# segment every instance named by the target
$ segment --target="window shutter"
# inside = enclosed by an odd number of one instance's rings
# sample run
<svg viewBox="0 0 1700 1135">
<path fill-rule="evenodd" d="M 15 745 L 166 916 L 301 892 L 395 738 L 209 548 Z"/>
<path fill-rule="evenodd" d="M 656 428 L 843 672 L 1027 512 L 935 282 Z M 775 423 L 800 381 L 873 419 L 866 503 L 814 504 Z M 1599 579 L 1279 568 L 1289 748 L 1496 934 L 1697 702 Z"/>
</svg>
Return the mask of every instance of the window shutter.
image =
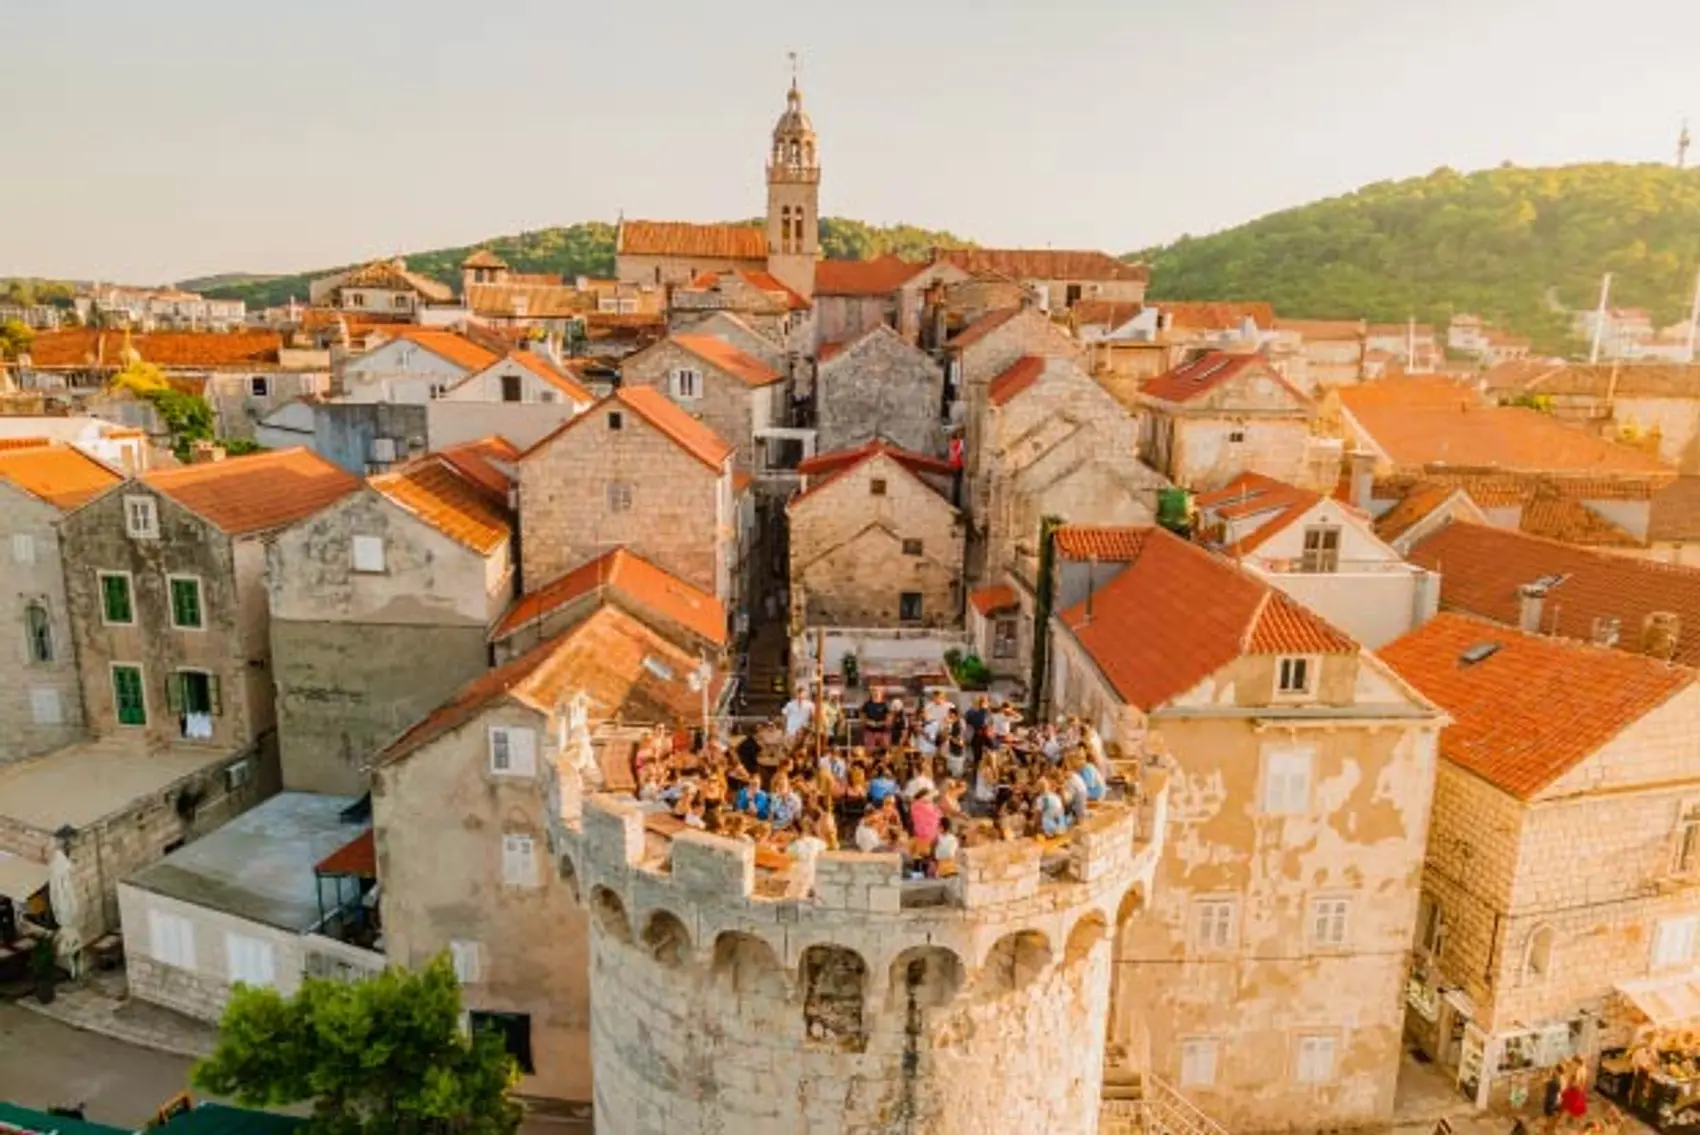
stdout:
<svg viewBox="0 0 1700 1135">
<path fill-rule="evenodd" d="M 207 688 L 210 713 L 214 716 L 223 716 L 223 708 L 220 678 L 216 675 L 207 674 Z"/>
<path fill-rule="evenodd" d="M 514 773 L 529 776 L 535 774 L 535 735 L 531 729 L 508 729 L 511 769 Z"/>
<path fill-rule="evenodd" d="M 492 772 L 503 773 L 511 772 L 513 762 L 512 741 L 509 731 L 501 726 L 490 729 L 490 755 Z"/>
<path fill-rule="evenodd" d="M 184 713 L 185 704 L 183 675 L 179 672 L 174 672 L 166 675 L 166 695 L 168 712 L 179 715 Z"/>
</svg>

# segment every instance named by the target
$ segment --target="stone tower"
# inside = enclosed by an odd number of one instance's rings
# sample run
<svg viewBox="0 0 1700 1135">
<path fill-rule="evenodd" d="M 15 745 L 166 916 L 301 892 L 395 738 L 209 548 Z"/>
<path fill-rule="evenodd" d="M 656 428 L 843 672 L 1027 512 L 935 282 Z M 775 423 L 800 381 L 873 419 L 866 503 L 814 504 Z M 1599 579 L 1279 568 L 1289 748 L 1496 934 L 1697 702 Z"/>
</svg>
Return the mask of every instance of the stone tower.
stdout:
<svg viewBox="0 0 1700 1135">
<path fill-rule="evenodd" d="M 818 225 L 818 199 L 820 175 L 816 136 L 810 120 L 802 108 L 800 91 L 794 79 L 787 95 L 787 109 L 773 128 L 771 156 L 767 166 L 767 220 L 768 270 L 772 275 L 803 296 L 812 298 L 815 266 L 819 250 Z"/>
<path fill-rule="evenodd" d="M 598 1135 L 705 1132 L 745 1135 L 1020 1135 L 1097 1133 L 1111 983 L 1111 939 L 1118 919 L 1148 891 L 1161 846 L 1166 792 L 1142 810 L 1108 807 L 1083 824 L 1061 863 L 1032 840 L 965 848 L 955 880 L 905 881 L 897 855 L 825 852 L 790 885 L 757 872 L 753 845 L 695 831 L 677 833 L 663 851 L 631 799 L 599 794 L 582 800 L 565 784 L 553 840 L 562 873 L 591 914 L 591 1050 Z"/>
</svg>

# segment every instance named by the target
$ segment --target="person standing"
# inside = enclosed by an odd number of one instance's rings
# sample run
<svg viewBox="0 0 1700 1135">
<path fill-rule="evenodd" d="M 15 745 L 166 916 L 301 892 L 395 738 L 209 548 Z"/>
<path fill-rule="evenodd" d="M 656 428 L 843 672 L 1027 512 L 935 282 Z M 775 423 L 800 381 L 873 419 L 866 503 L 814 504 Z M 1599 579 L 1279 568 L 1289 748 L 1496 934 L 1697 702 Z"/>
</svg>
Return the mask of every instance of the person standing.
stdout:
<svg viewBox="0 0 1700 1135">
<path fill-rule="evenodd" d="M 816 707 L 804 685 L 797 685 L 794 698 L 785 705 L 782 710 L 786 741 L 791 741 L 813 724 Z"/>
<path fill-rule="evenodd" d="M 863 745 L 870 750 L 876 751 L 888 748 L 890 735 L 890 708 L 885 702 L 883 690 L 876 686 L 871 690 L 868 698 L 860 709 L 863 723 Z"/>
</svg>

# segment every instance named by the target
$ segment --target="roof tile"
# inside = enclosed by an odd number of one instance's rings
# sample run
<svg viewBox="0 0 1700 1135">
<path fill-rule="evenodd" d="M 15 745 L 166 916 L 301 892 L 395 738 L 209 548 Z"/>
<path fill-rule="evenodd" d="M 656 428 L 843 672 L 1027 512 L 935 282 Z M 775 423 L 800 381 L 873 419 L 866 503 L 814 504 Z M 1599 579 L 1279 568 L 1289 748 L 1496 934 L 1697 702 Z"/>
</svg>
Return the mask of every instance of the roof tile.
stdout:
<svg viewBox="0 0 1700 1135">
<path fill-rule="evenodd" d="M 691 455 L 718 472 L 734 449 L 709 427 L 686 413 L 653 386 L 620 387 L 611 395 L 570 419 L 535 443 L 520 456 L 521 461 L 587 421 L 603 419 L 600 410 L 611 409 L 617 404 L 636 413 Z"/>
<path fill-rule="evenodd" d="M 988 617 L 1006 611 L 1018 609 L 1020 600 L 1012 587 L 1000 584 L 975 589 L 969 592 L 968 601 L 981 616 Z"/>
<path fill-rule="evenodd" d="M 1074 279 L 1146 282 L 1151 278 L 1147 265 L 1120 261 L 1100 251 L 1078 250 L 973 248 L 940 250 L 936 258 L 971 273 L 994 272 L 1014 279 L 1029 280 L 1067 280 Z"/>
<path fill-rule="evenodd" d="M 491 637 L 502 639 L 577 599 L 598 590 L 635 608 L 640 615 L 648 610 L 680 625 L 719 647 L 726 643 L 726 612 L 719 600 L 626 549 L 617 548 L 566 573 L 516 601 L 502 619 Z"/>
<path fill-rule="evenodd" d="M 668 340 L 721 370 L 734 376 L 750 387 L 764 387 L 779 381 L 783 377 L 762 362 L 724 340 L 708 335 L 675 334 Z"/>
<path fill-rule="evenodd" d="M 144 483 L 234 537 L 284 527 L 313 513 L 358 488 L 361 482 L 350 474 L 304 448 L 291 448 L 150 473 L 141 477 Z"/>
<path fill-rule="evenodd" d="M 946 343 L 946 347 L 960 349 L 972 346 L 988 336 L 1023 311 L 1021 307 L 1011 307 L 988 311 L 962 329 Z"/>
<path fill-rule="evenodd" d="M 1259 354 L 1231 354 L 1220 351 L 1211 351 L 1191 361 L 1148 380 L 1140 388 L 1140 393 L 1147 398 L 1178 404 L 1190 401 L 1249 371 L 1259 372 L 1276 382 L 1302 403 L 1309 406 L 1310 399 L 1269 366 L 1266 358 Z"/>
<path fill-rule="evenodd" d="M 368 483 L 371 488 L 448 537 L 482 555 L 489 555 L 504 545 L 511 535 L 511 520 L 506 508 L 495 504 L 485 489 L 459 472 L 453 464 L 430 455 L 399 470 L 370 478 Z"/>
<path fill-rule="evenodd" d="M 1033 385 L 1044 371 L 1047 364 L 1045 357 L 1028 355 L 1021 358 L 993 379 L 988 386 L 987 396 L 992 406 L 1003 406 Z"/>
<path fill-rule="evenodd" d="M 1236 556 L 1249 553 L 1296 521 L 1323 498 L 1318 493 L 1249 471 L 1237 477 L 1222 488 L 1196 497 L 1194 502 L 1200 513 L 1207 512 L 1224 521 L 1259 518 L 1259 525 L 1236 541 L 1227 550 Z M 1218 542 L 1223 542 L 1220 537 L 1212 537 Z"/>
<path fill-rule="evenodd" d="M 729 224 L 701 224 L 636 220 L 626 220 L 618 227 L 617 254 L 692 257 L 739 260 L 766 261 L 768 251 L 765 232 L 757 226 Z"/>
<path fill-rule="evenodd" d="M 282 335 L 274 331 L 128 333 L 121 331 L 73 329 L 38 333 L 32 341 L 29 352 L 33 366 L 44 368 L 97 367 L 116 370 L 128 365 L 125 354 L 127 344 L 141 360 L 165 368 L 200 369 L 235 368 L 277 368 Z"/>
<path fill-rule="evenodd" d="M 912 263 L 890 254 L 868 260 L 823 260 L 816 263 L 814 289 L 816 295 L 843 296 L 875 296 L 893 293 L 928 266 L 924 264 Z"/>
<path fill-rule="evenodd" d="M 113 487 L 123 479 L 119 474 L 74 448 L 36 439 L 7 439 L 0 442 L 0 479 L 62 510 L 74 509 Z M 35 440 L 35 445 L 9 444 Z"/>
</svg>

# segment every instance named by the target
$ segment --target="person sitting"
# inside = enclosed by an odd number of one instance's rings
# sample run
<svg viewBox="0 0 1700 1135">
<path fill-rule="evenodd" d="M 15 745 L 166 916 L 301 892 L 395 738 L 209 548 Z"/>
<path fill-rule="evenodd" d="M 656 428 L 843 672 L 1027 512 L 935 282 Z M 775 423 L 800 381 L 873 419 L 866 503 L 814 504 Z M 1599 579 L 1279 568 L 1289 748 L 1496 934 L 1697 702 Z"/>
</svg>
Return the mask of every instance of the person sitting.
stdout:
<svg viewBox="0 0 1700 1135">
<path fill-rule="evenodd" d="M 936 802 L 934 790 L 928 787 L 922 789 L 911 802 L 910 807 L 911 832 L 916 843 L 924 847 L 930 847 L 939 835 L 942 815 Z"/>
<path fill-rule="evenodd" d="M 956 823 L 948 817 L 941 821 L 939 836 L 934 843 L 932 854 L 935 861 L 940 864 L 954 862 L 960 849 L 960 840 L 956 830 Z"/>
<path fill-rule="evenodd" d="M 769 811 L 768 818 L 776 830 L 784 829 L 792 825 L 801 816 L 802 804 L 799 794 L 792 789 L 788 774 L 780 772 L 774 779 L 769 799 Z"/>
<path fill-rule="evenodd" d="M 857 826 L 854 839 L 857 850 L 866 853 L 875 853 L 886 849 L 886 840 L 879 812 L 869 811 L 863 815 Z"/>
<path fill-rule="evenodd" d="M 861 714 L 863 725 L 863 745 L 872 751 L 888 747 L 890 736 L 890 708 L 885 701 L 883 689 L 876 686 L 870 691 L 870 695 L 861 708 Z"/>
<path fill-rule="evenodd" d="M 1040 830 L 1045 837 L 1052 838 L 1065 834 L 1069 826 L 1069 817 L 1062 800 L 1049 778 L 1040 778 L 1036 806 L 1038 811 Z"/>
<path fill-rule="evenodd" d="M 1079 824 L 1088 818 L 1089 788 L 1081 772 L 1085 762 L 1077 756 L 1069 760 L 1062 793 L 1063 801 L 1069 813 L 1071 824 Z"/>
<path fill-rule="evenodd" d="M 761 788 L 759 781 L 751 780 L 739 788 L 734 800 L 734 808 L 740 813 L 758 820 L 766 821 L 770 814 L 770 800 L 767 792 Z"/>
<path fill-rule="evenodd" d="M 693 797 L 690 801 L 686 811 L 683 817 L 683 821 L 687 827 L 702 830 L 706 828 L 706 823 L 704 817 L 704 805 L 700 798 Z"/>
<path fill-rule="evenodd" d="M 821 818 L 819 813 L 809 813 L 804 816 L 803 832 L 787 846 L 787 854 L 794 860 L 801 862 L 812 862 L 819 853 L 828 849 L 829 844 L 814 832 Z"/>
<path fill-rule="evenodd" d="M 922 791 L 937 792 L 937 786 L 933 778 L 927 771 L 928 766 L 924 763 L 919 763 L 916 768 L 914 773 L 904 786 L 903 793 L 906 799 L 913 801 Z"/>
<path fill-rule="evenodd" d="M 881 805 L 889 798 L 898 792 L 898 786 L 889 766 L 881 763 L 874 778 L 867 785 L 867 798 L 870 805 L 877 807 Z"/>
<path fill-rule="evenodd" d="M 1095 803 L 1103 801 L 1108 793 L 1108 786 L 1102 773 L 1096 765 L 1088 761 L 1082 760 L 1079 765 L 1078 772 L 1086 787 L 1088 800 Z"/>
</svg>

